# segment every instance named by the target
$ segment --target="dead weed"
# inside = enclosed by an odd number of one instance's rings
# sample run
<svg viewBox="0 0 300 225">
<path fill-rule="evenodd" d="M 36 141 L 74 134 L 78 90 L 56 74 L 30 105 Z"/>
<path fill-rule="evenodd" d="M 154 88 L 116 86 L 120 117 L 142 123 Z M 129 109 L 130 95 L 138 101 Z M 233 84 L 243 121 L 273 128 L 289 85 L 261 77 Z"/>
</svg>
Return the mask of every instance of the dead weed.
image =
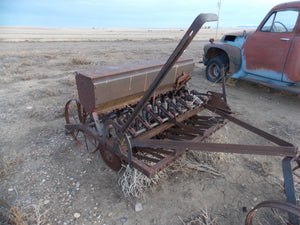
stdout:
<svg viewBox="0 0 300 225">
<path fill-rule="evenodd" d="M 134 168 L 133 169 L 130 165 L 126 165 L 128 166 L 124 167 L 120 174 L 121 175 L 119 178 L 118 183 L 120 186 L 123 194 L 125 198 L 129 199 L 131 198 L 135 198 L 140 199 L 145 197 L 145 191 L 154 185 L 158 184 L 161 178 L 165 176 L 166 176 L 165 171 L 161 171 L 153 176 L 151 179 L 146 176 L 141 172 Z"/>
<path fill-rule="evenodd" d="M 179 216 L 178 217 L 178 218 L 181 222 L 184 225 L 216 225 L 220 224 L 217 221 L 217 217 L 214 218 L 210 215 L 209 214 L 207 209 L 206 208 L 204 209 L 200 209 L 199 212 L 184 220 Z"/>
<path fill-rule="evenodd" d="M 51 87 L 43 89 L 38 89 L 34 90 L 29 93 L 29 96 L 34 97 L 32 98 L 37 99 L 45 97 L 50 97 L 57 96 L 61 94 L 61 90 L 53 88 L 49 88 Z"/>
<path fill-rule="evenodd" d="M 25 216 L 22 211 L 21 211 L 19 207 L 12 207 L 10 210 L 9 219 L 9 223 L 13 225 L 26 225 L 27 223 L 25 221 Z"/>
<path fill-rule="evenodd" d="M 24 161 L 22 157 L 21 156 L 14 153 L 13 156 L 4 156 L 1 161 L 0 164 L 0 178 L 4 177 L 17 165 L 23 162 Z"/>
<path fill-rule="evenodd" d="M 61 83 L 66 85 L 69 86 L 73 86 L 71 87 L 75 86 L 76 82 L 75 81 L 74 76 L 70 77 L 67 77 L 61 80 Z"/>
<path fill-rule="evenodd" d="M 28 60 L 24 61 L 21 65 L 22 66 L 32 66 L 36 64 L 36 62 L 32 60 Z"/>
<path fill-rule="evenodd" d="M 212 166 L 212 160 L 216 161 L 216 157 L 214 153 L 197 152 L 191 151 L 190 151 L 178 159 L 168 166 L 167 171 L 170 173 L 175 173 L 179 172 L 183 174 L 185 177 L 189 176 L 191 170 L 196 170 L 200 172 L 203 172 L 208 173 L 214 176 L 221 176 L 223 175 Z"/>
<path fill-rule="evenodd" d="M 18 206 L 14 206 L 10 208 L 8 206 L 6 211 L 2 216 L 2 222 L 5 222 L 5 224 L 14 225 L 26 225 L 30 224 L 35 225 L 42 225 L 47 224 L 47 217 L 49 210 L 48 208 L 47 210 L 44 203 L 41 199 L 37 204 L 33 204 L 25 207 L 21 207 L 20 204 Z"/>
<path fill-rule="evenodd" d="M 71 63 L 77 65 L 87 65 L 92 63 L 92 62 L 83 57 L 79 57 L 75 58 L 72 58 Z"/>
<path fill-rule="evenodd" d="M 30 73 L 26 74 L 27 73 L 23 74 L 22 75 L 20 78 L 20 80 L 25 81 L 36 79 L 41 80 L 49 78 L 49 76 L 45 74 L 34 74 Z"/>
</svg>

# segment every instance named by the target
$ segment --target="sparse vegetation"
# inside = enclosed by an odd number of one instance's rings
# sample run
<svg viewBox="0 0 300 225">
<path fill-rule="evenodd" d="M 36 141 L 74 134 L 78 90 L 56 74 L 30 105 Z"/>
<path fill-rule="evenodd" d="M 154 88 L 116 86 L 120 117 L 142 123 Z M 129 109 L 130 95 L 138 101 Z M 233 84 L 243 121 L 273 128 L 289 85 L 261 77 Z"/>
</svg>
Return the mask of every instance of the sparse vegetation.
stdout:
<svg viewBox="0 0 300 225">
<path fill-rule="evenodd" d="M 6 211 L 2 210 L 0 212 L 0 220 L 1 224 L 14 225 L 43 225 L 47 223 L 47 215 L 49 211 L 49 209 L 45 209 L 45 204 L 44 206 L 43 201 L 39 200 L 38 204 L 33 204 L 23 208 L 20 205 L 11 207 L 6 209 Z M 1 203 L 0 206 L 1 208 Z"/>
<path fill-rule="evenodd" d="M 245 203 L 248 209 L 264 199 L 284 199 L 280 163 L 280 159 L 271 157 L 265 161 L 272 162 L 272 166 L 246 163 L 244 159 L 255 160 L 247 155 L 243 156 L 231 154 L 195 152 L 195 155 L 187 155 L 180 158 L 175 163 L 170 165 L 161 177 L 150 184 L 142 178 L 133 178 L 134 171 L 122 182 L 125 193 L 133 199 L 132 193 L 140 197 L 143 207 L 142 211 L 136 213 L 120 195 L 120 189 L 117 185 L 117 176 L 101 160 L 97 160 L 95 155 L 87 153 L 85 149 L 80 149 L 64 132 L 64 105 L 68 99 L 78 98 L 74 71 L 99 65 L 114 65 L 131 61 L 138 61 L 165 56 L 168 57 L 177 42 L 159 41 L 72 42 L 9 42 L 1 43 L 0 93 L 0 197 L 6 200 L 12 207 L 10 220 L 16 220 L 15 224 L 84 224 L 117 224 L 123 216 L 127 221 L 123 224 L 200 224 L 202 212 L 199 208 L 208 207 L 206 212 L 214 223 L 223 225 L 242 224 L 245 214 L 239 207 Z M 267 131 L 271 131 L 300 147 L 299 136 L 300 123 L 296 119 L 299 112 L 299 97 L 287 95 L 270 94 L 247 83 L 239 81 L 236 86 L 229 86 L 227 90 L 229 103 L 238 118 L 242 118 Z M 208 142 L 229 143 L 253 143 L 248 134 L 241 133 L 229 124 L 208 138 Z M 190 86 L 202 92 L 209 90 L 219 91 L 219 83 L 211 87 L 204 78 L 203 65 L 197 63 Z M 205 41 L 197 41 L 183 54 L 196 60 L 200 59 L 199 52 Z M 139 179 L 144 189 L 133 189 Z M 261 176 L 259 172 L 271 173 L 271 176 Z M 298 201 L 300 189 L 296 184 Z M 74 217 L 75 212 L 81 213 L 79 218 Z M 167 213 L 162 212 L 163 207 L 168 207 Z M 221 217 L 220 212 L 224 213 L 226 221 Z M 267 121 L 275 121 L 279 124 L 272 124 Z M 149 33 L 144 36 L 149 40 Z M 275 181 L 266 179 L 274 177 Z M 21 154 L 14 154 L 14 150 Z M 179 214 L 183 222 L 178 219 Z"/>
<path fill-rule="evenodd" d="M 210 174 L 214 176 L 221 176 L 221 173 L 219 172 L 210 165 L 204 162 L 202 156 L 210 153 L 199 153 L 191 151 L 181 157 L 174 162 L 168 167 L 156 174 L 151 178 L 146 177 L 143 173 L 132 167 L 128 165 L 122 169 L 120 173 L 121 175 L 118 182 L 121 188 L 124 197 L 129 198 L 144 198 L 147 190 L 155 185 L 159 184 L 161 179 L 165 178 L 172 174 L 179 172 L 183 173 L 184 175 L 188 175 L 191 170 L 196 170 L 200 172 L 205 172 Z"/>
<path fill-rule="evenodd" d="M 9 172 L 13 170 L 15 166 L 23 162 L 23 158 L 15 153 L 14 152 L 13 156 L 8 156 L 4 155 L 1 160 L 0 163 L 0 178 L 2 178 L 6 176 Z"/>
<path fill-rule="evenodd" d="M 35 65 L 35 62 L 32 60 L 28 60 L 24 61 L 21 65 L 22 66 L 31 66 Z"/>
<path fill-rule="evenodd" d="M 25 221 L 25 216 L 22 211 L 21 211 L 19 207 L 11 207 L 9 217 L 9 223 L 13 225 L 27 225 L 27 223 Z"/>
<path fill-rule="evenodd" d="M 197 152 L 191 151 L 189 152 L 188 152 L 182 156 L 177 160 L 170 165 L 167 169 L 170 173 L 175 173 L 179 172 L 183 173 L 184 177 L 189 175 L 191 170 L 195 170 L 200 172 L 204 172 L 210 174 L 214 176 L 222 176 L 222 174 L 214 168 L 212 162 L 216 163 L 218 161 L 218 157 L 215 155 L 220 153 L 215 153 Z"/>
<path fill-rule="evenodd" d="M 153 178 L 149 178 L 139 171 L 137 169 L 133 168 L 129 165 L 127 165 L 120 173 L 122 174 L 121 175 L 118 181 L 119 184 L 121 188 L 123 195 L 127 198 L 144 198 L 146 190 L 154 185 L 158 184 L 161 178 L 165 176 L 165 171 L 160 171 L 159 173 L 155 174 Z"/>
<path fill-rule="evenodd" d="M 185 225 L 219 225 L 219 223 L 217 221 L 217 217 L 213 218 L 211 216 L 206 208 L 204 209 L 200 209 L 199 212 L 184 220 L 180 217 L 178 217 L 182 224 Z"/>
<path fill-rule="evenodd" d="M 68 77 L 66 78 L 61 80 L 62 83 L 68 86 L 73 86 L 71 87 L 75 86 L 75 82 L 76 84 L 74 76 L 70 76 L 72 77 Z"/>
<path fill-rule="evenodd" d="M 71 64 L 80 65 L 87 65 L 93 63 L 85 58 L 81 57 L 76 57 L 78 58 L 72 58 L 71 62 L 73 63 Z"/>
</svg>

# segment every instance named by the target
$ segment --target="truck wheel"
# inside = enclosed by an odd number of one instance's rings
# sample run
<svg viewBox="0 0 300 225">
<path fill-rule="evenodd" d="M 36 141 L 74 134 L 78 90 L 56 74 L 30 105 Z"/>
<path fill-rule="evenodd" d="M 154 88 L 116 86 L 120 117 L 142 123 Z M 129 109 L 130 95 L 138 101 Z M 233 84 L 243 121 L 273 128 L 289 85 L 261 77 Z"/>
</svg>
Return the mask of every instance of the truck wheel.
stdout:
<svg viewBox="0 0 300 225">
<path fill-rule="evenodd" d="M 227 60 L 223 57 L 218 56 L 209 60 L 207 64 L 206 71 L 206 77 L 209 81 L 214 82 L 220 82 L 221 80 L 222 70 L 224 67 L 225 74 L 226 76 L 226 72 L 228 65 Z"/>
</svg>

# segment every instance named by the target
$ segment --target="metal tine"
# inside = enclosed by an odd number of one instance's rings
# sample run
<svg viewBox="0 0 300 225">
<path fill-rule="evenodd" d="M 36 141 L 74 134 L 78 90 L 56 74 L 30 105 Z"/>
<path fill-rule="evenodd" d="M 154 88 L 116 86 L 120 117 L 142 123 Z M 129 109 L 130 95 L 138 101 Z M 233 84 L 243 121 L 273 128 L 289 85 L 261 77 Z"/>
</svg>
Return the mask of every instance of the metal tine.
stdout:
<svg viewBox="0 0 300 225">
<path fill-rule="evenodd" d="M 157 102 L 156 105 L 157 106 L 160 111 L 161 109 L 162 114 L 163 113 L 168 117 L 170 118 L 168 119 L 173 119 L 174 117 L 174 115 L 166 109 L 165 109 L 161 103 Z"/>
<path fill-rule="evenodd" d="M 198 132 L 200 131 L 195 132 L 194 130 L 188 130 L 183 128 L 173 127 L 171 128 L 170 128 L 167 130 L 173 133 L 179 134 L 186 135 L 190 136 L 195 137 L 199 134 L 201 135 L 205 132 L 203 131 L 202 131 Z"/>
<path fill-rule="evenodd" d="M 172 103 L 174 102 L 170 99 L 167 100 L 168 105 L 168 109 L 170 112 L 171 108 L 172 108 L 176 110 L 179 114 L 182 114 L 184 112 L 174 103 Z"/>
<path fill-rule="evenodd" d="M 208 121 L 223 121 L 224 119 L 223 117 L 217 116 L 206 116 L 194 115 L 193 118 L 195 118 L 199 120 Z"/>
<path fill-rule="evenodd" d="M 199 134 L 203 134 L 203 131 L 196 127 L 186 125 L 182 123 L 178 122 L 175 121 L 174 124 L 179 127 L 187 131 L 193 132 Z"/>
<path fill-rule="evenodd" d="M 131 126 L 128 130 L 128 131 L 132 137 L 136 137 L 137 135 L 136 130 L 132 127 Z M 123 116 L 117 119 L 116 122 L 121 125 L 124 125 L 126 122 L 124 116 L 123 114 Z"/>
<path fill-rule="evenodd" d="M 213 125 L 217 124 L 224 121 L 223 120 L 222 118 L 221 120 L 210 118 L 206 119 L 202 118 L 197 117 L 199 116 L 195 116 L 191 118 L 188 119 L 194 122 L 195 123 L 205 125 Z"/>
<path fill-rule="evenodd" d="M 145 109 L 145 111 L 149 113 L 153 118 L 155 120 L 159 123 L 161 123 L 159 124 L 163 123 L 163 119 L 157 114 L 148 106 L 146 106 Z"/>
<path fill-rule="evenodd" d="M 204 129 L 204 130 L 216 125 L 218 123 L 208 123 L 205 121 L 189 120 L 185 120 L 187 121 L 183 121 L 190 126 L 194 126 L 196 128 L 200 129 Z"/>
<path fill-rule="evenodd" d="M 175 140 L 190 140 L 194 139 L 198 134 L 197 132 L 197 135 L 194 133 L 189 133 L 186 131 L 180 130 L 180 128 L 177 128 L 173 127 L 171 128 L 170 128 L 166 131 L 164 135 L 165 135 L 165 138 Z"/>
<path fill-rule="evenodd" d="M 153 156 L 159 159 L 161 159 L 165 158 L 164 156 L 158 153 L 156 153 L 158 152 L 153 150 L 155 149 L 147 148 L 138 148 L 138 152 L 145 152 L 152 155 Z"/>
<path fill-rule="evenodd" d="M 134 154 L 133 156 L 137 158 L 137 159 L 141 159 L 152 162 L 156 163 L 160 161 L 159 159 L 149 157 L 144 155 Z"/>
<path fill-rule="evenodd" d="M 175 151 L 170 149 L 170 150 L 156 148 L 154 149 L 151 148 L 151 151 L 166 155 L 173 155 Z"/>
<path fill-rule="evenodd" d="M 145 120 L 144 119 L 141 115 L 138 115 L 137 118 L 137 120 L 141 122 L 146 129 L 149 130 L 151 129 L 151 125 Z"/>
<path fill-rule="evenodd" d="M 181 97 L 177 96 L 176 97 L 176 101 L 180 103 L 182 105 L 188 110 L 192 109 L 190 108 L 192 107 L 188 105 Z"/>
</svg>

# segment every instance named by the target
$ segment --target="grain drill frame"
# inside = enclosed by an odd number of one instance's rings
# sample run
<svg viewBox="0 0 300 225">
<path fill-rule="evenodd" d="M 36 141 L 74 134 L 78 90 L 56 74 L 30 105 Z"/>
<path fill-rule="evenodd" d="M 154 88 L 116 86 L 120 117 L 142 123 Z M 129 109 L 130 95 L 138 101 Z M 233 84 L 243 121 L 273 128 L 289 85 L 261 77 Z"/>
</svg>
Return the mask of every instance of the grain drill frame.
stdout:
<svg viewBox="0 0 300 225">
<path fill-rule="evenodd" d="M 109 66 L 76 72 L 76 80 L 79 98 L 68 101 L 65 107 L 66 132 L 71 135 L 77 144 L 81 146 L 80 135 L 84 136 L 85 142 L 89 140 L 100 152 L 103 159 L 110 168 L 117 171 L 121 168 L 122 164 L 129 164 L 141 171 L 148 177 L 152 176 L 186 151 L 199 151 L 281 156 L 285 158 L 282 163 L 287 201 L 296 206 L 296 202 L 291 165 L 291 161 L 297 157 L 298 151 L 294 145 L 259 129 L 234 117 L 226 101 L 225 85 L 223 77 L 223 93 L 214 92 L 200 93 L 194 90 L 189 90 L 186 85 L 190 78 L 194 64 L 192 59 L 181 58 L 181 55 L 205 22 L 217 20 L 217 16 L 213 14 L 200 14 L 191 25 L 174 51 L 168 59 L 158 59 L 115 66 Z M 266 146 L 231 144 L 207 143 L 201 142 L 209 135 L 225 124 L 228 120 L 264 138 L 277 145 Z M 290 215 L 290 222 L 297 225 L 297 219 L 296 215 Z M 76 113 L 71 115 L 75 106 Z M 251 224 L 251 218 L 247 224 Z M 209 114 L 205 114 L 208 110 Z"/>
</svg>

